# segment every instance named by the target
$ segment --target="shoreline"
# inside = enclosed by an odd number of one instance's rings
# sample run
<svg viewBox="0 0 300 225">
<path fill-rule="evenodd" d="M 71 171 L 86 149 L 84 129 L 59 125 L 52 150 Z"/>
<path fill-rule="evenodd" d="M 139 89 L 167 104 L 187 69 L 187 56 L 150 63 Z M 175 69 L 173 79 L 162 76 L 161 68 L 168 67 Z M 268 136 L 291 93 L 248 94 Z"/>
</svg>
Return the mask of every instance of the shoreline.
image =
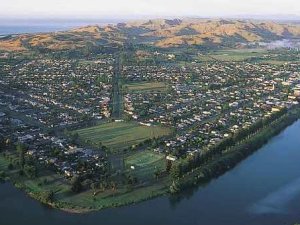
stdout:
<svg viewBox="0 0 300 225">
<path fill-rule="evenodd" d="M 111 209 L 120 207 L 124 207 L 130 205 L 134 205 L 144 201 L 150 200 L 158 197 L 166 195 L 169 193 L 167 187 L 160 191 L 158 189 L 156 193 L 150 192 L 152 193 L 136 200 L 134 200 L 118 204 L 119 205 L 112 205 L 108 206 L 108 205 L 101 207 L 97 208 L 93 208 L 83 207 L 76 205 L 71 205 L 70 203 L 55 201 L 51 203 L 52 202 L 46 202 L 42 201 L 40 197 L 34 193 L 29 191 L 23 186 L 25 185 L 15 182 L 8 177 L 9 178 L 3 179 L 3 183 L 9 183 L 15 188 L 21 191 L 28 197 L 36 201 L 40 204 L 50 208 L 51 209 L 59 210 L 65 212 L 65 213 L 76 214 L 82 214 L 94 212 L 106 209 Z M 144 186 L 146 187 L 134 189 L 132 192 L 134 192 L 141 191 L 150 186 Z M 131 193 L 132 197 L 135 193 Z M 58 206 L 61 204 L 65 206 Z M 65 205 L 69 205 L 71 207 L 68 207 Z M 115 197 L 110 197 L 113 198 Z"/>
<path fill-rule="evenodd" d="M 248 137 L 242 139 L 239 143 L 232 146 L 223 150 L 221 155 L 219 155 L 212 160 L 200 166 L 193 169 L 185 174 L 177 180 L 180 191 L 185 189 L 194 187 L 200 184 L 206 184 L 212 180 L 224 174 L 232 169 L 241 162 L 260 149 L 265 145 L 273 138 L 277 136 L 286 129 L 290 126 L 297 122 L 300 118 L 300 107 L 298 106 L 289 110 L 280 117 L 258 131 Z M 251 144 L 255 142 L 259 143 L 255 147 L 251 147 Z M 274 127 L 274 123 L 277 123 Z"/>
<path fill-rule="evenodd" d="M 177 181 L 180 188 L 177 193 L 179 194 L 186 189 L 203 185 L 208 183 L 213 179 L 229 171 L 253 153 L 255 152 L 284 130 L 299 120 L 300 116 L 300 106 L 289 110 L 277 119 L 266 125 L 266 126 L 249 137 L 243 139 L 238 143 L 233 145 L 229 150 L 225 149 L 222 154 L 215 157 L 207 163 L 201 165 L 186 173 L 180 178 Z M 122 207 L 135 204 L 162 196 L 170 194 L 169 187 L 161 181 L 156 183 L 162 184 L 163 188 L 157 188 L 151 191 L 145 189 L 155 186 L 156 185 L 150 185 L 134 189 L 130 192 L 120 194 L 121 197 L 127 194 L 131 197 L 140 192 L 146 191 L 145 194 L 135 199 L 130 199 L 126 201 L 115 204 L 112 201 L 111 205 L 104 205 L 100 207 L 83 207 L 79 205 L 73 205 L 70 203 L 62 201 L 45 202 L 40 199 L 38 195 L 28 190 L 27 186 L 17 182 L 8 177 L 8 179 L 4 179 L 4 182 L 9 182 L 16 188 L 24 192 L 29 197 L 53 209 L 61 210 L 61 211 L 72 214 L 83 214 L 98 211 L 104 209 Z M 245 150 L 243 142 L 252 142 L 260 137 L 261 144 L 257 147 L 251 149 Z M 223 167 L 225 169 L 213 171 L 215 170 L 214 166 L 221 162 L 224 158 L 229 159 Z M 259 136 L 269 131 L 271 128 L 274 132 L 264 137 Z M 107 198 L 115 198 L 118 196 L 110 196 Z M 274 123 L 278 125 L 274 127 Z M 169 182 L 170 186 L 173 182 Z M 212 172 L 210 174 L 206 171 Z"/>
</svg>

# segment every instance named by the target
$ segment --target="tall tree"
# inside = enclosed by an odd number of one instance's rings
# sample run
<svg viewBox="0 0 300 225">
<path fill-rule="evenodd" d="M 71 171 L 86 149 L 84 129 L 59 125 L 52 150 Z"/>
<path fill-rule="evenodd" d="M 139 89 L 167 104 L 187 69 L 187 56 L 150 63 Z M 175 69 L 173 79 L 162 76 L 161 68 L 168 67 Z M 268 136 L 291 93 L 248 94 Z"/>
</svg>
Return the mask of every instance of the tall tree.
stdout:
<svg viewBox="0 0 300 225">
<path fill-rule="evenodd" d="M 82 189 L 81 177 L 77 176 L 73 177 L 73 178 L 71 182 L 71 190 L 75 193 L 79 193 Z"/>
<path fill-rule="evenodd" d="M 19 163 L 21 168 L 23 169 L 25 164 L 25 158 L 26 146 L 20 143 L 17 143 L 16 148 L 17 153 L 18 151 L 19 157 Z"/>
</svg>

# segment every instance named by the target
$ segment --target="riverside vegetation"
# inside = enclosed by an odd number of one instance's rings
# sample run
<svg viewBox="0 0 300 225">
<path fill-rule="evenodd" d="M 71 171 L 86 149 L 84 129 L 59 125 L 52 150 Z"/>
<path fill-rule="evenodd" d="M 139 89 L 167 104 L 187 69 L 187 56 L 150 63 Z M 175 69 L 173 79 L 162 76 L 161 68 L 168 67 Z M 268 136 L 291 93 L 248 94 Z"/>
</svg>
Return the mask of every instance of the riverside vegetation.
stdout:
<svg viewBox="0 0 300 225">
<path fill-rule="evenodd" d="M 245 129 L 233 136 L 224 140 L 217 145 L 210 149 L 207 149 L 206 152 L 201 155 L 197 155 L 180 160 L 172 169 L 171 173 L 173 178 L 172 184 L 170 187 L 170 192 L 175 193 L 181 190 L 198 184 L 207 182 L 212 179 L 221 175 L 232 168 L 242 160 L 264 145 L 273 137 L 279 134 L 284 129 L 292 124 L 300 118 L 300 110 L 299 106 L 289 110 L 290 111 L 284 110 L 273 115 L 269 118 L 260 120 L 247 129 Z"/>
<path fill-rule="evenodd" d="M 299 43 L 300 26 L 296 24 L 278 24 L 273 22 L 212 20 L 153 20 L 104 26 L 89 26 L 62 32 L 42 34 L 7 35 L 0 38 L 0 180 L 8 180 L 37 200 L 53 207 L 72 212 L 84 212 L 134 203 L 168 193 L 175 194 L 188 187 L 206 182 L 231 168 L 299 117 L 300 84 Z M 271 48 L 273 41 L 287 43 L 288 47 Z"/>
<path fill-rule="evenodd" d="M 286 109 L 272 115 L 271 117 L 257 121 L 254 125 L 224 140 L 217 145 L 205 151 L 202 155 L 198 154 L 181 159 L 172 165 L 166 165 L 166 169 L 170 174 L 171 179 L 166 179 L 160 184 L 154 185 L 154 188 L 141 188 L 135 191 L 135 198 L 126 191 L 122 193 L 116 193 L 108 197 L 108 201 L 104 205 L 102 201 L 101 208 L 119 206 L 148 199 L 160 195 L 168 193 L 175 194 L 186 188 L 205 183 L 229 170 L 242 160 L 269 141 L 273 137 L 300 118 L 300 107 L 295 107 L 286 111 Z M 63 202 L 54 198 L 56 192 L 61 191 L 53 189 L 54 186 L 48 190 L 44 190 L 43 186 L 55 181 L 55 179 L 61 179 L 59 176 L 39 167 L 32 159 L 25 157 L 25 147 L 19 144 L 15 145 L 10 143 L 1 143 L 0 169 L 1 167 L 0 177 L 2 181 L 9 180 L 18 188 L 22 189 L 32 197 L 45 204 L 71 212 L 84 212 L 92 210 L 99 209 L 96 204 L 88 206 L 76 205 L 70 202 Z M 74 179 L 70 185 L 71 189 L 75 192 L 81 191 L 82 187 L 81 181 Z M 117 201 L 112 200 L 117 198 Z"/>
</svg>

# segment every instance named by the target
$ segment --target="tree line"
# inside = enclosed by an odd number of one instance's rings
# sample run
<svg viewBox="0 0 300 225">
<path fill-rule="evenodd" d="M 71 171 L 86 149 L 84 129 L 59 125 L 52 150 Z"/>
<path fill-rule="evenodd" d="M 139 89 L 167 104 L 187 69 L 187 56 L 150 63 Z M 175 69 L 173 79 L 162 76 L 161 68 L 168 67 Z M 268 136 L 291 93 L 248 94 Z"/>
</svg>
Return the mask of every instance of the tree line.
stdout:
<svg viewBox="0 0 300 225">
<path fill-rule="evenodd" d="M 242 129 L 237 133 L 200 153 L 189 155 L 181 159 L 172 166 L 170 172 L 173 182 L 170 187 L 170 192 L 177 192 L 187 186 L 193 185 L 201 181 L 205 181 L 220 175 L 235 165 L 250 154 L 264 145 L 271 138 L 279 133 L 285 128 L 297 120 L 300 116 L 300 107 L 295 108 L 290 110 L 284 109 L 271 115 L 270 117 L 259 120 L 256 123 L 249 127 Z M 198 171 L 195 176 L 194 171 Z"/>
</svg>

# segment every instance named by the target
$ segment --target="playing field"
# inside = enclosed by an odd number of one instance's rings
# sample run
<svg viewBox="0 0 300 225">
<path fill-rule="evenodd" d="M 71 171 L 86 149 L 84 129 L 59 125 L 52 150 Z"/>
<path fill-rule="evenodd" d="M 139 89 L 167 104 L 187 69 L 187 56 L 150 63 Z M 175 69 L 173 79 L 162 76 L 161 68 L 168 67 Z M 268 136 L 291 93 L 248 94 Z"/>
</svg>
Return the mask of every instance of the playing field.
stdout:
<svg viewBox="0 0 300 225">
<path fill-rule="evenodd" d="M 150 179 L 154 177 L 154 173 L 157 169 L 161 171 L 165 170 L 165 157 L 164 155 L 155 153 L 151 151 L 140 151 L 126 158 L 125 159 L 125 168 L 131 170 L 131 174 L 133 174 L 139 178 L 139 180 L 144 179 L 146 180 L 150 178 Z M 133 171 L 130 167 L 132 166 L 136 167 Z"/>
<path fill-rule="evenodd" d="M 139 82 L 135 83 L 125 84 L 124 87 L 126 89 L 129 91 L 143 92 L 154 91 L 166 91 L 167 88 L 165 83 L 161 82 Z"/>
<path fill-rule="evenodd" d="M 236 49 L 232 50 L 221 50 L 216 52 L 212 52 L 208 54 L 198 56 L 198 58 L 199 60 L 204 62 L 209 61 L 216 61 L 214 60 L 221 61 L 243 61 L 247 59 L 258 57 L 259 57 L 265 54 L 267 52 L 263 49 Z"/>
<path fill-rule="evenodd" d="M 274 65 L 280 65 L 292 63 L 300 63 L 299 59 L 298 61 L 296 60 L 289 61 L 277 60 L 276 59 L 274 60 L 271 59 L 265 60 L 264 59 L 262 60 L 257 61 L 260 63 L 264 63 Z"/>
<path fill-rule="evenodd" d="M 153 126 L 149 127 L 133 122 L 110 122 L 112 123 L 101 124 L 101 125 L 83 129 L 76 130 L 74 133 L 78 133 L 80 139 L 85 142 L 92 145 L 97 147 L 100 143 L 114 150 L 122 149 L 139 143 L 145 140 L 150 138 L 163 136 L 171 133 L 171 129 L 163 127 L 157 126 Z"/>
</svg>

